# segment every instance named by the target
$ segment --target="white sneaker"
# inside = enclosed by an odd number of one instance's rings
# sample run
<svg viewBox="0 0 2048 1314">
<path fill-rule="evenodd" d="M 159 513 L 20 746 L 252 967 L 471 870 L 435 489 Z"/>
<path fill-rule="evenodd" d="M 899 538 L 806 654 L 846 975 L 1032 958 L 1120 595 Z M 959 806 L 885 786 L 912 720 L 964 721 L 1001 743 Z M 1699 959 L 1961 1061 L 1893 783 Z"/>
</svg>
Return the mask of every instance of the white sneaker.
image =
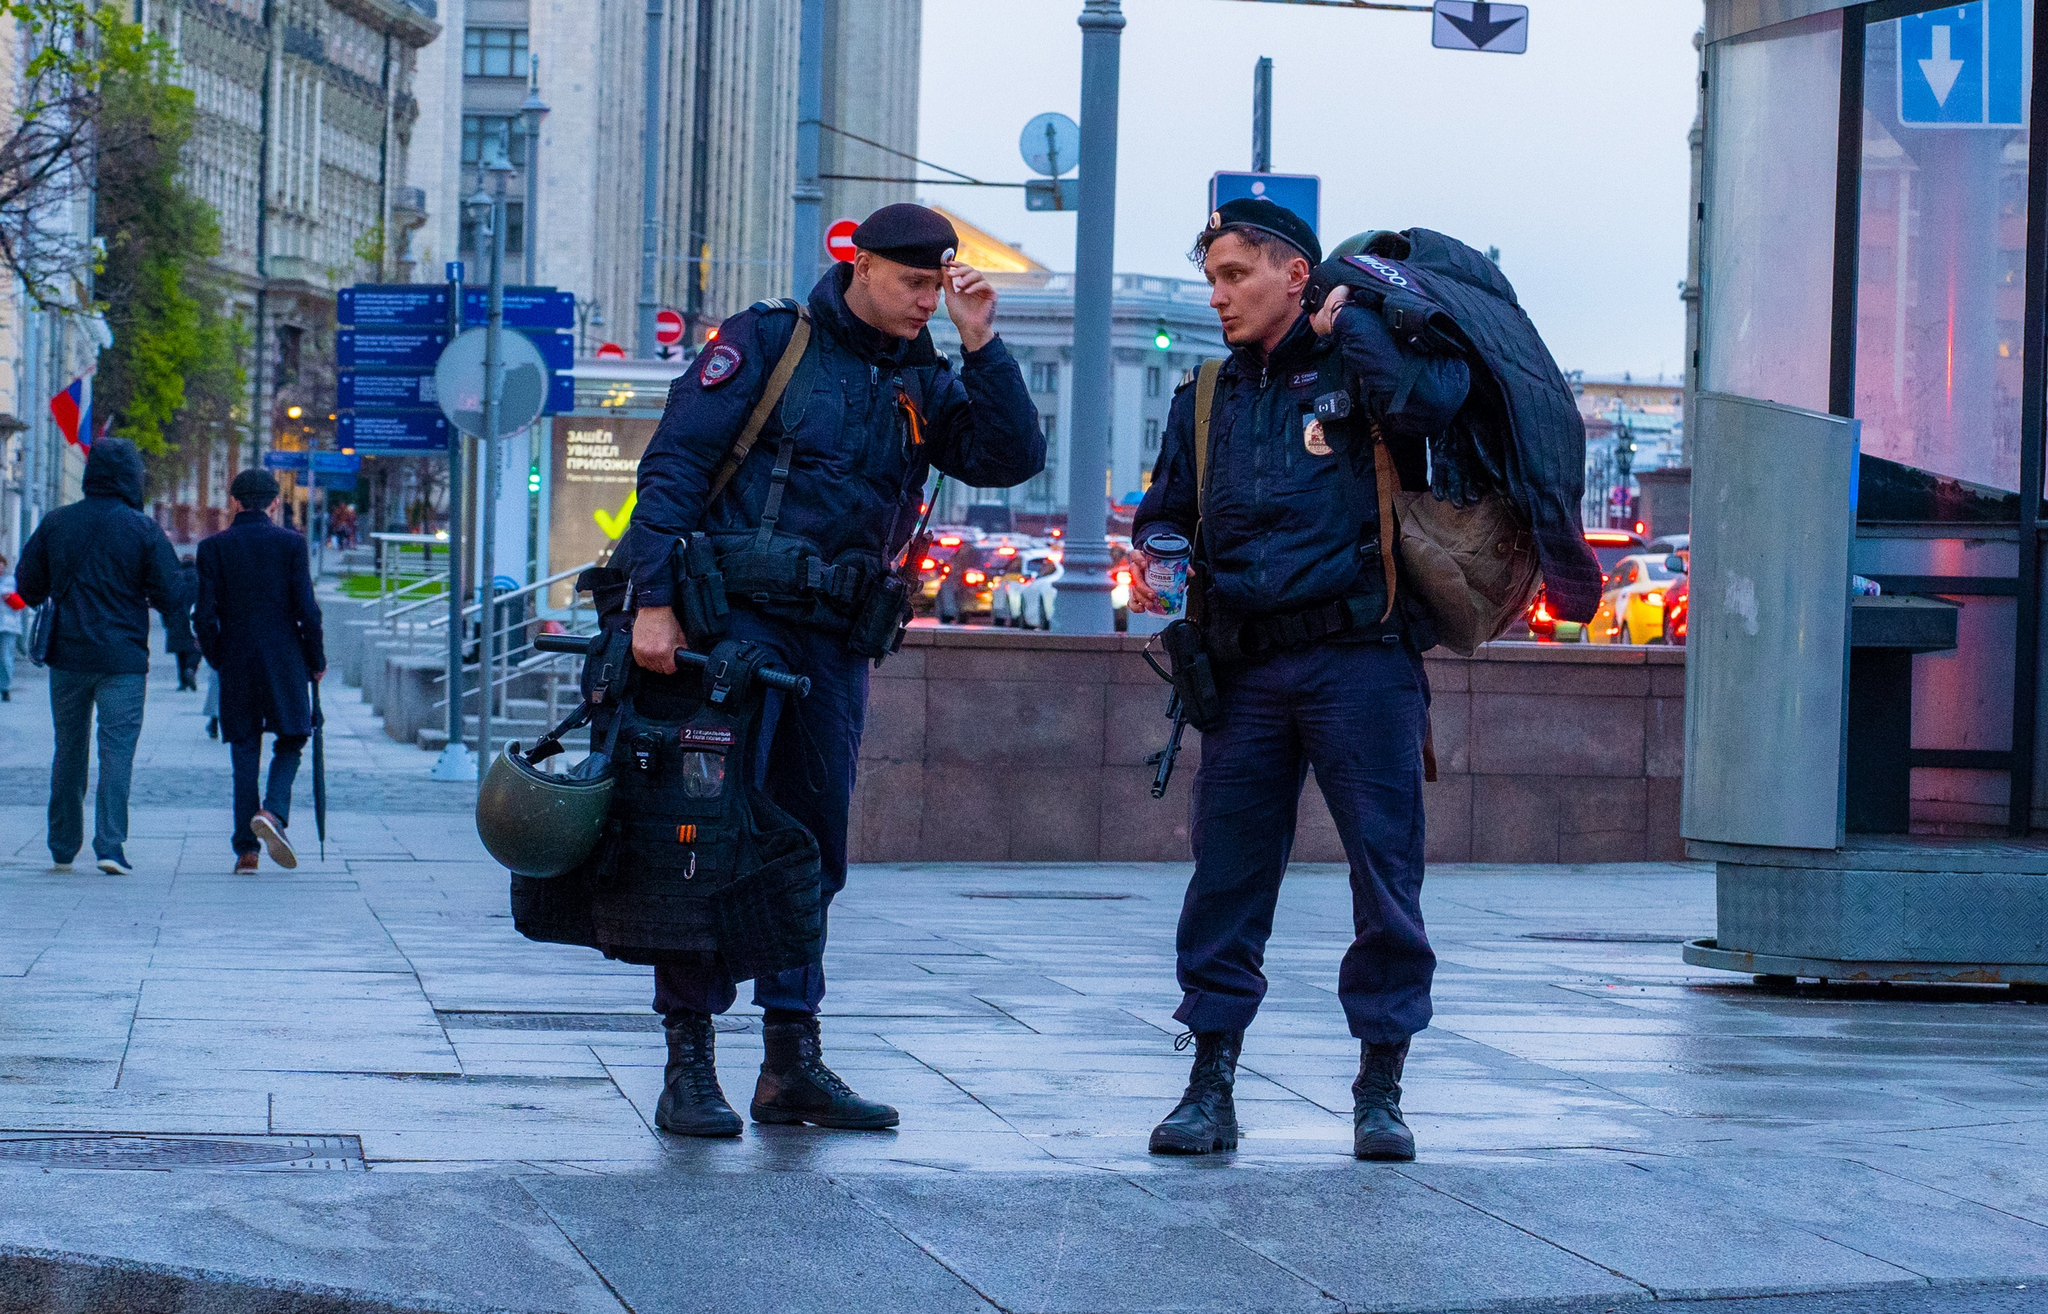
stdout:
<svg viewBox="0 0 2048 1314">
<path fill-rule="evenodd" d="M 251 830 L 264 844 L 271 859 L 278 865 L 287 869 L 295 869 L 298 864 L 295 851 L 285 836 L 283 824 L 269 810 L 258 810 L 251 822 Z"/>
<path fill-rule="evenodd" d="M 98 859 L 96 866 L 103 873 L 114 875 L 133 875 L 133 868 L 120 859 L 109 857 Z"/>
</svg>

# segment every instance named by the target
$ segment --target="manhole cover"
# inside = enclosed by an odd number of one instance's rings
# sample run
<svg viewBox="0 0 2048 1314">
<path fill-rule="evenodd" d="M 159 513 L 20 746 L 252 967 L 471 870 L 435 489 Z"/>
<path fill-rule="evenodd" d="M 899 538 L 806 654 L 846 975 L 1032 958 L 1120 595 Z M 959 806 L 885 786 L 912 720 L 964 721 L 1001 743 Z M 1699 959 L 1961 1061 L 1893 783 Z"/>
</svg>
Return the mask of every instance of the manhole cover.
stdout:
<svg viewBox="0 0 2048 1314">
<path fill-rule="evenodd" d="M 986 891 L 962 893 L 961 897 L 976 899 L 1028 900 L 1118 901 L 1132 898 L 1130 894 L 1068 891 Z"/>
<path fill-rule="evenodd" d="M 1592 931 L 1527 932 L 1519 938 L 1541 941 L 1579 943 L 1662 944 L 1683 944 L 1693 937 L 1688 936 L 1648 933 Z"/>
<path fill-rule="evenodd" d="M 237 1167 L 354 1160 L 360 1164 L 361 1153 L 353 1138 L 324 1137 L 258 1138 L 235 1140 L 156 1136 L 86 1135 L 0 1137 L 0 1163 L 18 1163 L 60 1168 L 157 1169 L 184 1167 Z"/>
<path fill-rule="evenodd" d="M 662 1018 L 656 1014 L 556 1013 L 538 1013 L 448 1010 L 436 1012 L 445 1027 L 460 1029 L 495 1029 L 554 1032 L 594 1032 L 661 1033 L 664 1025 Z M 751 1029 L 747 1018 L 722 1016 L 714 1020 L 719 1032 L 743 1032 Z"/>
</svg>

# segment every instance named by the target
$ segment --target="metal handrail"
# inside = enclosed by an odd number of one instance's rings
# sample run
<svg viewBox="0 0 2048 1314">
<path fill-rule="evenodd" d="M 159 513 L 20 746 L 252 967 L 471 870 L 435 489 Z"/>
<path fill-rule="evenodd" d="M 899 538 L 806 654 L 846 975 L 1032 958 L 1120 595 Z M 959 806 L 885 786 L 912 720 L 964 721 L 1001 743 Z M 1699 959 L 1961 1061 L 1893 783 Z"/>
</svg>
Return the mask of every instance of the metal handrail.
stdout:
<svg viewBox="0 0 2048 1314">
<path fill-rule="evenodd" d="M 492 667 L 487 677 L 480 673 L 473 687 L 457 689 L 455 696 L 467 699 L 488 688 L 494 713 L 502 709 L 506 690 L 515 678 L 543 669 L 550 672 L 546 695 L 551 722 L 554 718 L 562 676 L 562 655 L 536 653 L 530 635 L 531 627 L 544 620 L 562 617 L 545 617 L 537 606 L 531 616 L 485 627 L 479 635 L 480 658 Z M 495 596 L 487 602 L 482 598 L 462 608 L 464 621 L 481 615 L 487 605 L 500 607 L 527 596 L 543 596 L 549 587 L 579 575 L 596 563 L 580 565 Z M 571 631 L 577 629 L 585 606 L 573 591 L 565 622 Z M 444 688 L 441 696 L 433 704 L 436 708 L 447 708 L 449 673 L 445 670 L 431 682 Z M 446 624 L 445 614 L 425 622 L 427 628 Z M 517 631 L 522 636 L 517 643 L 509 642 Z"/>
</svg>

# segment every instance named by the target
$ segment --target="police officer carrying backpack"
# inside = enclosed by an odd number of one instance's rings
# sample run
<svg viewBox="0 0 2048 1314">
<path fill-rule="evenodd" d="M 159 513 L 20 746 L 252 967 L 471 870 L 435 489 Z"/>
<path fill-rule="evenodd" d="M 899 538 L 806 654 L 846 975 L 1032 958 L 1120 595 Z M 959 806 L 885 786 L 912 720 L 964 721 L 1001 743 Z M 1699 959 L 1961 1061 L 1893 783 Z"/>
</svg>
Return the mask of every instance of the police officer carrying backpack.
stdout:
<svg viewBox="0 0 2048 1314">
<path fill-rule="evenodd" d="M 632 657 L 646 671 L 672 675 L 680 646 L 705 651 L 727 637 L 762 645 L 776 666 L 810 677 L 813 691 L 803 699 L 771 697 L 760 722 L 758 763 L 766 795 L 817 838 L 826 906 L 846 882 L 848 814 L 867 699 L 868 664 L 894 650 L 909 613 L 903 553 L 919 526 L 924 484 L 932 468 L 979 488 L 1021 485 L 1044 468 L 1044 439 L 1021 373 L 993 328 L 996 294 L 980 273 L 953 260 L 958 237 L 945 217 L 920 206 L 899 203 L 879 210 L 855 231 L 856 260 L 833 265 L 804 304 L 765 301 L 723 323 L 713 343 L 672 387 L 663 419 L 641 462 L 633 522 L 618 555 L 631 565 Z M 756 1121 L 870 1130 L 896 1126 L 897 1110 L 855 1094 L 822 1060 L 818 1011 L 827 985 L 822 964 L 756 977 L 753 999 L 765 1012 L 765 1057 L 750 1111 Z M 713 1061 L 711 1018 L 738 998 L 733 974 L 710 967 L 657 966 L 654 1007 L 666 1020 L 670 1059 L 656 1125 L 689 1136 L 734 1136 L 743 1127 L 718 1086 Z M 958 373 L 936 352 L 926 326 L 942 295 L 965 348 Z"/>
<path fill-rule="evenodd" d="M 1356 935 L 1340 966 L 1338 997 L 1363 1054 L 1355 1089 L 1355 1152 L 1360 1158 L 1412 1159 L 1414 1142 L 1399 1113 L 1399 1080 L 1411 1035 L 1428 1024 L 1434 960 L 1418 908 L 1424 861 L 1423 778 L 1428 693 L 1419 652 L 1433 644 L 1426 616 L 1401 589 L 1391 504 L 1403 481 L 1426 488 L 1424 444 L 1459 411 L 1471 380 L 1465 360 L 1400 341 L 1384 318 L 1353 305 L 1340 287 L 1312 319 L 1300 303 L 1322 251 L 1311 227 L 1273 202 L 1253 198 L 1223 204 L 1198 238 L 1192 257 L 1207 277 L 1231 357 L 1209 363 L 1176 393 L 1153 480 L 1136 517 L 1132 611 L 1158 611 L 1143 547 L 1156 535 L 1176 534 L 1196 544 L 1189 610 L 1200 653 L 1172 649 L 1198 663 L 1200 680 L 1176 684 L 1204 743 L 1192 803 L 1195 868 L 1178 926 L 1176 968 L 1185 997 L 1175 1015 L 1192 1033 L 1197 1055 L 1183 1101 L 1150 1137 L 1153 1153 L 1196 1154 L 1235 1148 L 1238 1136 L 1231 1091 L 1244 1037 L 1267 988 L 1260 968 L 1292 842 L 1305 771 L 1313 767 L 1349 859 Z"/>
</svg>

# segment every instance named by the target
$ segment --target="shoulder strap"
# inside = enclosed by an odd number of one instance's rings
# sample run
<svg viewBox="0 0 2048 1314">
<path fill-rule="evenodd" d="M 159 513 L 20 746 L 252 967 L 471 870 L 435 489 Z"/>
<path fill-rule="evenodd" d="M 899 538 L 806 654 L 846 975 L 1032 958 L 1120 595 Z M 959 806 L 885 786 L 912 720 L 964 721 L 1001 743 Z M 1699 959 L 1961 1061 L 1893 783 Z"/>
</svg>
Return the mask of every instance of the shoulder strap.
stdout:
<svg viewBox="0 0 2048 1314">
<path fill-rule="evenodd" d="M 1198 519 L 1206 492 L 1206 478 L 1209 461 L 1209 439 L 1214 400 L 1220 371 L 1224 362 L 1222 358 L 1212 358 L 1202 362 L 1197 374 L 1194 419 L 1194 457 Z"/>
<path fill-rule="evenodd" d="M 1387 597 L 1386 610 L 1379 619 L 1383 623 L 1389 619 L 1394 608 L 1398 572 L 1395 552 L 1399 539 L 1395 518 L 1394 490 L 1398 487 L 1399 476 L 1379 425 L 1375 422 L 1371 425 L 1379 519 L 1378 533 Z"/>
<path fill-rule="evenodd" d="M 773 412 L 806 353 L 811 335 L 811 318 L 807 307 L 796 305 L 797 320 L 790 339 L 769 377 L 765 388 L 730 451 L 714 474 L 706 498 L 707 506 L 717 498 L 745 462 L 769 416 Z"/>
</svg>

